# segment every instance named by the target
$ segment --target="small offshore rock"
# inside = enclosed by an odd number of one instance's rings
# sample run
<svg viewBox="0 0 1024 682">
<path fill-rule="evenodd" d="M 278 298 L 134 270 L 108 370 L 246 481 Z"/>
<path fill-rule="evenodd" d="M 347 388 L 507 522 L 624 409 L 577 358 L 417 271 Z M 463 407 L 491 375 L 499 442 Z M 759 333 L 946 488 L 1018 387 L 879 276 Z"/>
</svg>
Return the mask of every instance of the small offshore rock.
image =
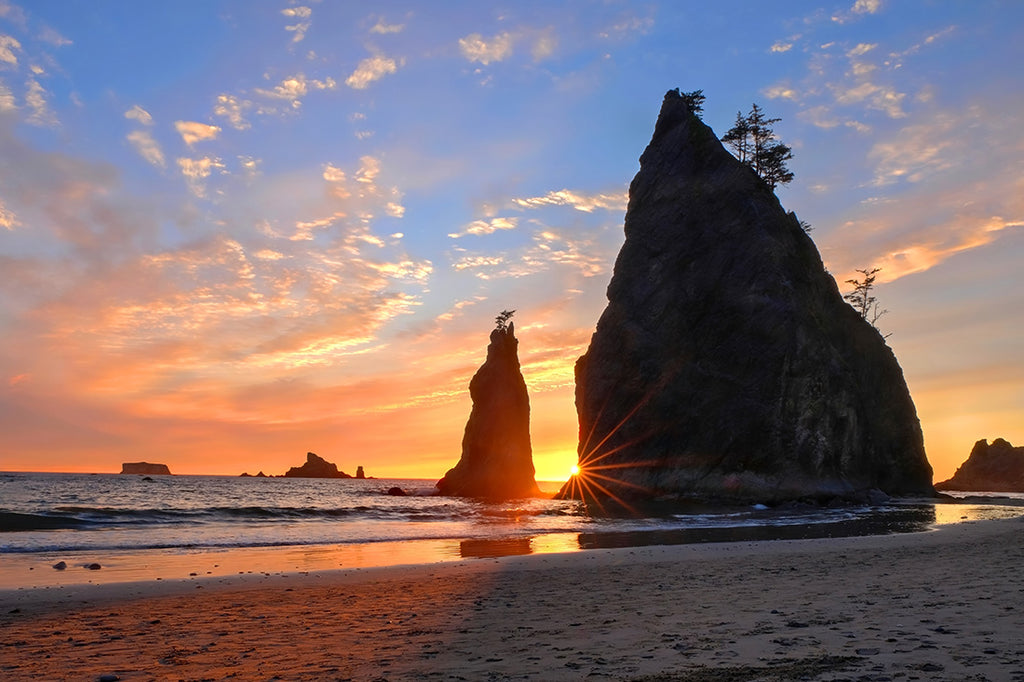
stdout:
<svg viewBox="0 0 1024 682">
<path fill-rule="evenodd" d="M 339 470 L 336 464 L 328 461 L 312 452 L 308 452 L 306 462 L 302 465 L 298 467 L 291 467 L 283 476 L 291 478 L 351 478 L 353 477 Z"/>
<path fill-rule="evenodd" d="M 406 496 L 409 494 L 401 488 L 396 486 L 397 487 L 392 487 L 388 489 L 387 494 L 393 496 Z"/>
<path fill-rule="evenodd" d="M 51 567 L 56 570 L 61 571 L 65 570 L 67 567 L 67 565 L 65 561 L 60 561 L 58 562 Z"/>
</svg>

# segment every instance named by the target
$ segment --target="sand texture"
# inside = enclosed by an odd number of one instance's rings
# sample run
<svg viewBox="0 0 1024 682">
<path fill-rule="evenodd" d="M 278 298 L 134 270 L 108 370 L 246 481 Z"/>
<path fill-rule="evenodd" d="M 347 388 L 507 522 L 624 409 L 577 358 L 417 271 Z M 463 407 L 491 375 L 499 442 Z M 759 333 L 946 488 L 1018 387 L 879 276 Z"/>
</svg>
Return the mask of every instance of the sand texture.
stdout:
<svg viewBox="0 0 1024 682">
<path fill-rule="evenodd" d="M 112 585 L 0 593 L 0 675 L 11 680 L 167 679 L 314 680 L 894 680 L 1024 680 L 1024 519 L 965 523 L 929 533 L 876 537 L 618 549 L 393 568 L 125 586 Z"/>
</svg>

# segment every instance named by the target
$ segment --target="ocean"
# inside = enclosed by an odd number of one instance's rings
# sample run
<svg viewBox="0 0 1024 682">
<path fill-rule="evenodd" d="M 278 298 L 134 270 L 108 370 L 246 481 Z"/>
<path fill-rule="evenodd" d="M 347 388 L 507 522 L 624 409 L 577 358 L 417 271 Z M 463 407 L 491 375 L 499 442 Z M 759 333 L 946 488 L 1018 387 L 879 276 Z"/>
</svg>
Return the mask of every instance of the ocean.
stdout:
<svg viewBox="0 0 1024 682">
<path fill-rule="evenodd" d="M 431 495 L 434 481 L 403 479 L 312 479 L 174 475 L 145 477 L 132 475 L 0 472 L 0 589 L 159 579 L 191 579 L 237 573 L 310 571 L 487 558 L 513 554 L 581 551 L 592 548 L 717 541 L 820 537 L 927 530 L 941 524 L 1024 515 L 1024 498 L 939 504 L 929 500 L 902 501 L 883 506 L 826 508 L 797 506 L 775 509 L 756 506 L 686 512 L 666 511 L 628 516 L 608 516 L 575 500 L 531 499 L 498 503 Z M 387 494 L 395 486 L 409 493 L 406 497 Z M 558 483 L 541 484 L 546 493 L 558 490 Z"/>
</svg>

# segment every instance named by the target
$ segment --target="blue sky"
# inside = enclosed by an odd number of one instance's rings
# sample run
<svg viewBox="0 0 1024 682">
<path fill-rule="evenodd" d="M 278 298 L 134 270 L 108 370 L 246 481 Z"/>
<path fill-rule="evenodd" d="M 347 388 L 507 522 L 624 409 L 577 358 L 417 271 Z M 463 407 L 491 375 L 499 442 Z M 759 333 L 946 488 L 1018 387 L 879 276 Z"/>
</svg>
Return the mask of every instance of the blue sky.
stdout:
<svg viewBox="0 0 1024 682">
<path fill-rule="evenodd" d="M 576 458 L 571 366 L 593 332 L 621 238 L 626 195 L 666 89 L 705 90 L 705 121 L 721 135 L 754 101 L 781 120 L 775 130 L 794 151 L 794 183 L 778 191 L 783 204 L 813 226 L 812 235 L 843 291 L 856 268 L 881 267 L 877 297 L 889 312 L 881 321 L 916 399 L 937 480 L 949 476 L 979 437 L 1024 443 L 1024 361 L 1022 357 L 1024 178 L 1021 174 L 1024 6 L 1020 3 L 861 0 L 821 3 L 681 2 L 173 2 L 0 2 L 0 469 L 112 470 L 141 453 L 185 473 L 283 472 L 312 449 L 350 471 L 362 464 L 371 475 L 440 476 L 457 458 L 469 405 L 466 386 L 482 357 L 494 315 L 514 307 L 524 372 L 531 391 L 535 457 L 540 477 L 562 478 Z"/>
</svg>

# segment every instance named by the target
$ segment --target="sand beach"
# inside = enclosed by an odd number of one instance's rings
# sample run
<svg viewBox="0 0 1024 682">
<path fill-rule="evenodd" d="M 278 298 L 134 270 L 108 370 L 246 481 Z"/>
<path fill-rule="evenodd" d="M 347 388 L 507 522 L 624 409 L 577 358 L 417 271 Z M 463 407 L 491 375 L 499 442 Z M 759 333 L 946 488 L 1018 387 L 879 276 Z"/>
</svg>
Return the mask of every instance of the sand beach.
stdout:
<svg viewBox="0 0 1024 682">
<path fill-rule="evenodd" d="M 378 568 L 17 590 L 0 592 L 0 671 L 11 680 L 168 679 L 407 680 L 1024 680 L 1024 518 L 954 524 L 923 533 L 829 539 L 624 548 Z"/>
</svg>

